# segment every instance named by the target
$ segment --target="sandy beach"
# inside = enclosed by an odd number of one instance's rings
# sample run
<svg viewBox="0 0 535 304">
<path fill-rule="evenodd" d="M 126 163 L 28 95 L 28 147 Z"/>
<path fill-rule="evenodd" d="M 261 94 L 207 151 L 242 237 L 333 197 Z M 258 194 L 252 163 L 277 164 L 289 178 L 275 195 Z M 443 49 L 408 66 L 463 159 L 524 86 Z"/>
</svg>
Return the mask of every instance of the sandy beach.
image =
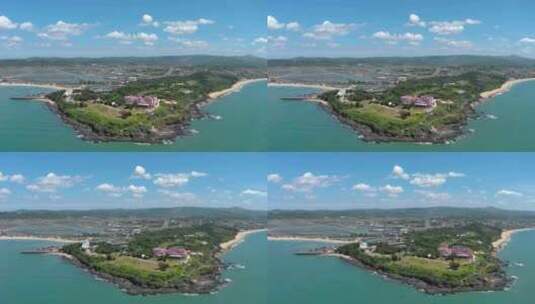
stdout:
<svg viewBox="0 0 535 304">
<path fill-rule="evenodd" d="M 267 231 L 267 229 L 257 229 L 253 230 L 247 230 L 238 232 L 233 240 L 228 241 L 220 244 L 220 248 L 224 251 L 227 251 L 233 248 L 238 245 L 245 240 L 246 237 L 252 234 Z"/>
<path fill-rule="evenodd" d="M 1 86 L 10 87 L 34 87 L 47 89 L 60 90 L 70 90 L 78 88 L 76 87 L 69 87 L 57 84 L 46 84 L 28 83 L 8 82 L 0 82 L 0 88 Z"/>
<path fill-rule="evenodd" d="M 241 80 L 236 83 L 231 87 L 227 89 L 215 92 L 213 92 L 209 94 L 208 95 L 211 100 L 219 98 L 228 95 L 232 93 L 238 92 L 245 86 L 249 84 L 262 81 L 266 81 L 268 79 L 264 78 L 259 78 L 261 79 L 253 79 Z"/>
<path fill-rule="evenodd" d="M 482 99 L 486 99 L 491 98 L 504 93 L 510 90 L 514 85 L 525 82 L 530 81 L 534 81 L 535 79 L 535 78 L 524 78 L 526 79 L 522 79 L 510 80 L 506 82 L 499 88 L 481 93 L 480 95 Z"/>
<path fill-rule="evenodd" d="M 321 242 L 325 243 L 342 244 L 348 244 L 358 242 L 358 240 L 341 240 L 326 238 L 316 238 L 298 237 L 288 236 L 278 237 L 268 236 L 268 240 L 271 241 L 289 241 L 310 242 Z"/>
<path fill-rule="evenodd" d="M 511 239 L 514 234 L 520 232 L 525 231 L 534 230 L 535 228 L 522 228 L 524 229 L 504 230 L 502 233 L 500 239 L 497 240 L 492 244 L 495 250 L 498 251 L 504 248 L 508 243 Z"/>
<path fill-rule="evenodd" d="M 33 241 L 46 241 L 64 243 L 74 243 L 79 242 L 79 241 L 60 238 L 54 237 L 47 237 L 27 236 L 0 236 L 0 241 L 5 240 L 12 240 Z"/>
<path fill-rule="evenodd" d="M 292 83 L 278 83 L 270 82 L 269 84 L 268 82 L 268 87 L 287 87 L 306 88 L 310 88 L 322 90 L 325 91 L 337 90 L 341 89 L 336 87 L 320 84 L 312 84 Z"/>
</svg>

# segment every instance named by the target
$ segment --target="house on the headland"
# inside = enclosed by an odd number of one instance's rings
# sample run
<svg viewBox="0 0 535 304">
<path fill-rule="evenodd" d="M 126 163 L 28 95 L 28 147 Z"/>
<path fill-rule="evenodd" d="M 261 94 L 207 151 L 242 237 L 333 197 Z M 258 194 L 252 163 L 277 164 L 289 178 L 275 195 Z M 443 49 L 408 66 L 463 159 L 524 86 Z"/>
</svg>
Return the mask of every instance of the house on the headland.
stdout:
<svg viewBox="0 0 535 304">
<path fill-rule="evenodd" d="M 145 108 L 152 109 L 153 109 L 157 108 L 160 104 L 160 102 L 158 98 L 154 96 L 125 96 L 124 99 L 125 103 L 128 105 Z"/>
<path fill-rule="evenodd" d="M 454 258 L 467 259 L 471 260 L 474 259 L 474 255 L 473 250 L 469 248 L 464 246 L 451 246 L 451 247 L 447 244 L 441 244 L 441 245 L 438 249 L 440 256 L 444 258 Z"/>
<path fill-rule="evenodd" d="M 402 104 L 406 106 L 410 106 L 428 108 L 434 108 L 437 104 L 436 99 L 432 96 L 427 95 L 423 96 L 418 96 L 404 95 L 406 96 L 401 96 L 400 100 Z"/>
<path fill-rule="evenodd" d="M 86 240 L 83 241 L 81 245 L 81 249 L 84 250 L 89 250 L 91 248 L 90 241 L 86 239 Z"/>
<path fill-rule="evenodd" d="M 179 247 L 163 248 L 157 247 L 159 248 L 153 248 L 153 256 L 158 257 L 167 257 L 177 259 L 184 259 L 188 257 L 190 253 L 187 249 Z"/>
</svg>

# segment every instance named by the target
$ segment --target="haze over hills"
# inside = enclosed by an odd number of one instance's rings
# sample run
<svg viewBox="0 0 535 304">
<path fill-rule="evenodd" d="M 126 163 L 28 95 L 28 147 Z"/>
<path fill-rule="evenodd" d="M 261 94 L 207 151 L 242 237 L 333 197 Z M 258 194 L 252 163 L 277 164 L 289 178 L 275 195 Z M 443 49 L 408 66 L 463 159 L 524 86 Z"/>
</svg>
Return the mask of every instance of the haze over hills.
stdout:
<svg viewBox="0 0 535 304">
<path fill-rule="evenodd" d="M 188 67 L 190 66 L 197 67 L 227 67 L 256 68 L 261 68 L 266 66 L 266 60 L 262 58 L 253 56 L 224 56 L 202 55 L 183 55 L 181 56 L 159 56 L 137 57 L 97 57 L 93 58 L 89 57 L 64 58 L 60 57 L 34 57 L 22 59 L 6 59 L 0 60 L 0 66 L 35 66 L 58 65 L 77 65 L 100 64 L 123 65 L 135 64 L 138 65 L 168 65 Z"/>
<path fill-rule="evenodd" d="M 266 211 L 251 210 L 237 207 L 233 208 L 214 208 L 192 207 L 178 207 L 174 208 L 161 208 L 139 209 L 111 209 L 107 210 L 103 209 L 91 210 L 61 210 L 57 211 L 47 210 L 20 210 L 9 212 L 0 212 L 0 219 L 40 219 L 75 218 L 89 217 L 110 218 L 123 218 L 130 217 L 159 219 L 164 218 L 206 218 L 215 219 L 219 218 L 236 219 L 261 219 L 266 217 Z"/>
<path fill-rule="evenodd" d="M 321 66 L 370 64 L 401 65 L 426 65 L 447 66 L 470 65 L 489 65 L 519 67 L 529 65 L 535 65 L 535 59 L 523 57 L 515 55 L 507 56 L 464 55 L 440 55 L 436 56 L 398 57 L 340 57 L 336 58 L 332 57 L 300 57 L 281 59 L 268 59 L 268 67 L 274 67 L 297 66 Z"/>
<path fill-rule="evenodd" d="M 488 219 L 535 218 L 535 211 L 525 211 L 501 209 L 492 207 L 482 208 L 435 207 L 429 207 L 427 208 L 411 208 L 389 209 L 357 209 L 335 210 L 270 210 L 268 217 L 272 219 L 299 218 L 317 219 L 328 217 L 348 217 L 365 218 L 369 217 L 380 218 L 390 217 L 405 218 L 430 218 L 434 217 L 457 218 Z"/>
</svg>

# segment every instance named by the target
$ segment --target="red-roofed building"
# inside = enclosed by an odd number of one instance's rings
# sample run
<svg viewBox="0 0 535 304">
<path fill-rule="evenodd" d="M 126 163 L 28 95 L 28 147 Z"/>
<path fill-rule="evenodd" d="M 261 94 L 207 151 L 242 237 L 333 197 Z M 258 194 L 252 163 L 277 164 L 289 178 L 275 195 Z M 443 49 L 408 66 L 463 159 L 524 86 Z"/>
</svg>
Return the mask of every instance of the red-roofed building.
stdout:
<svg viewBox="0 0 535 304">
<path fill-rule="evenodd" d="M 179 247 L 163 248 L 161 248 L 157 247 L 159 248 L 153 248 L 153 256 L 158 257 L 167 257 L 179 259 L 183 259 L 188 257 L 190 253 L 187 249 Z"/>
<path fill-rule="evenodd" d="M 154 96 L 125 96 L 124 100 L 127 105 L 153 109 L 158 107 L 160 103 L 158 98 Z"/>
</svg>

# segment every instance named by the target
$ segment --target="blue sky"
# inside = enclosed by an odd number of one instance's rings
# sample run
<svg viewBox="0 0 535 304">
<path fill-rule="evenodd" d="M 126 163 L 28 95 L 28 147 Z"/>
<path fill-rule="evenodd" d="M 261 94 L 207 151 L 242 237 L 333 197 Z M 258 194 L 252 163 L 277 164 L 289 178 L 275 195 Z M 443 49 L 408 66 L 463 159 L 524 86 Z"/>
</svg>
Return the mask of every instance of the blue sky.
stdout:
<svg viewBox="0 0 535 304">
<path fill-rule="evenodd" d="M 38 56 L 60 56 L 64 57 L 81 56 L 123 56 L 127 55 L 142 56 L 188 54 L 196 53 L 232 55 L 254 54 L 260 47 L 252 44 L 253 40 L 266 31 L 264 0 L 201 0 L 191 1 L 157 0 L 26 0 L 22 1 L 4 0 L 0 5 L 0 58 Z"/>
<path fill-rule="evenodd" d="M 508 209 L 535 210 L 535 155 L 517 153 L 357 153 L 298 153 L 294 154 L 270 154 L 270 175 L 268 179 L 269 209 L 337 209 L 425 207 L 439 206 L 482 207 L 491 206 Z"/>
<path fill-rule="evenodd" d="M 535 9 L 535 2 L 527 0 L 500 1 L 496 0 L 444 1 L 414 0 L 269 0 L 208 0 L 186 1 L 164 0 L 31 0 L 20 1 L 4 0 L 0 5 L 0 58 L 43 56 L 74 57 L 177 55 L 184 54 L 254 55 L 270 57 L 321 56 L 401 56 L 459 54 L 519 55 L 531 57 L 535 56 L 535 22 L 531 14 Z"/>
<path fill-rule="evenodd" d="M 268 14 L 273 17 L 268 35 L 271 41 L 269 53 L 271 57 L 313 56 L 389 56 L 393 55 L 408 56 L 436 54 L 514 54 L 533 57 L 535 53 L 535 21 L 532 14 L 535 9 L 535 2 L 526 0 L 501 1 L 495 0 L 476 0 L 464 1 L 460 0 L 440 1 L 418 0 L 313 0 L 301 1 L 269 0 Z"/>
<path fill-rule="evenodd" d="M 142 208 L 188 206 L 211 207 L 241 207 L 249 209 L 266 209 L 267 196 L 265 179 L 267 174 L 265 156 L 258 154 L 206 153 L 51 153 L 2 153 L 0 160 L 0 210 L 35 209 L 85 209 L 108 208 Z"/>
</svg>

